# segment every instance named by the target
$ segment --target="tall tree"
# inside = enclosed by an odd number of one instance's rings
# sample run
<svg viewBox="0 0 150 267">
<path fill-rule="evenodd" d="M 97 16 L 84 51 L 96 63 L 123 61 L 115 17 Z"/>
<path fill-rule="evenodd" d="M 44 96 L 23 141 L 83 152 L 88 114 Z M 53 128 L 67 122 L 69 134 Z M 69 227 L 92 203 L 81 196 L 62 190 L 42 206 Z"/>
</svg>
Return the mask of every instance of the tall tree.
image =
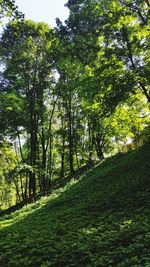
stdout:
<svg viewBox="0 0 150 267">
<path fill-rule="evenodd" d="M 72 52 L 77 57 L 86 65 L 89 65 L 94 71 L 95 75 L 93 75 L 99 79 L 99 87 L 97 87 L 97 93 L 103 92 L 105 101 L 104 106 L 114 107 L 121 101 L 128 97 L 130 93 L 134 93 L 138 89 L 144 94 L 148 101 L 150 101 L 150 94 L 149 90 L 150 86 L 149 75 L 149 22 L 149 1 L 142 0 L 140 1 L 121 1 L 117 0 L 111 1 L 98 1 L 88 0 L 84 1 L 80 0 L 79 1 L 69 0 L 66 5 L 70 10 L 70 14 L 65 27 L 58 21 L 58 29 L 65 37 L 61 38 L 70 40 L 74 45 Z M 82 54 L 78 52 L 82 50 Z"/>
<path fill-rule="evenodd" d="M 49 90 L 52 83 L 51 79 L 52 75 L 51 71 L 53 67 L 54 60 L 52 54 L 54 53 L 52 47 L 54 40 L 53 31 L 46 24 L 42 23 L 36 24 L 31 21 L 25 21 L 23 22 L 13 22 L 8 25 L 2 37 L 1 43 L 3 55 L 2 59 L 5 65 L 5 69 L 3 74 L 5 83 L 4 89 L 6 96 L 10 93 L 17 94 L 18 98 L 23 100 L 24 104 L 25 117 L 21 121 L 17 123 L 16 128 L 23 127 L 28 135 L 29 133 L 29 145 L 30 149 L 29 158 L 29 163 L 32 167 L 32 171 L 30 171 L 29 188 L 29 197 L 35 196 L 36 188 L 36 178 L 37 150 L 38 136 L 40 136 L 42 147 L 42 162 L 43 174 L 45 171 L 45 140 L 44 119 L 46 112 L 46 107 L 45 105 Z M 44 191 L 45 189 L 45 178 L 42 178 L 42 185 Z M 13 123 L 16 123 L 13 118 Z"/>
</svg>

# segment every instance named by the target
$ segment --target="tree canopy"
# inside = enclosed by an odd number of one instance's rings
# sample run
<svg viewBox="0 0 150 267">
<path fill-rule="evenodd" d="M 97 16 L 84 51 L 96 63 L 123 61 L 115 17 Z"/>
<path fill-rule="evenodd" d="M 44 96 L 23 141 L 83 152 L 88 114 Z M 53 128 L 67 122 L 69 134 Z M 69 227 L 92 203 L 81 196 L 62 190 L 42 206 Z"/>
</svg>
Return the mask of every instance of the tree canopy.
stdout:
<svg viewBox="0 0 150 267">
<path fill-rule="evenodd" d="M 150 35 L 149 27 L 150 5 L 149 1 L 143 0 L 128 1 L 118 0 L 111 1 L 77 0 L 69 0 L 66 5 L 70 11 L 69 17 L 64 24 L 57 18 L 57 28 L 53 29 L 45 23 L 37 23 L 23 19 L 16 6 L 14 1 L 2 1 L 0 13 L 1 17 L 8 16 L 12 18 L 4 29 L 0 41 L 1 74 L 0 79 L 1 93 L 0 121 L 1 119 L 0 135 L 1 139 L 0 148 L 3 155 L 0 165 L 0 174 L 2 178 L 1 188 L 6 188 L 9 180 L 10 190 L 6 193 L 6 205 L 12 205 L 8 200 L 14 191 L 16 196 L 11 202 L 33 201 L 38 193 L 46 194 L 57 181 L 61 181 L 67 177 L 73 176 L 84 169 L 89 168 L 94 164 L 115 153 L 139 147 L 142 142 L 149 137 L 149 133 L 150 71 L 150 47 L 149 43 Z M 7 172 L 4 172 L 4 166 L 7 166 Z"/>
</svg>

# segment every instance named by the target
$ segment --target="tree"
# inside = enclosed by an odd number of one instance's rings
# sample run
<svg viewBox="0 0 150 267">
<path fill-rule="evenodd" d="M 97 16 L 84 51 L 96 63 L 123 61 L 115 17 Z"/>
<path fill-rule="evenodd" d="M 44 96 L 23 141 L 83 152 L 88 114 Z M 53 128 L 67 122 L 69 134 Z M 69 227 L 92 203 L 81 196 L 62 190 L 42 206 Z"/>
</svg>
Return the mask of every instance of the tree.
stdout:
<svg viewBox="0 0 150 267">
<path fill-rule="evenodd" d="M 8 24 L 3 33 L 0 43 L 2 69 L 1 70 L 1 100 L 0 117 L 1 121 L 0 134 L 3 139 L 10 140 L 15 144 L 16 163 L 11 176 L 16 188 L 17 198 L 21 201 L 34 199 L 37 191 L 45 195 L 53 184 L 53 180 L 69 175 L 74 176 L 75 172 L 93 164 L 98 161 L 103 161 L 105 157 L 119 151 L 127 150 L 130 146 L 139 147 L 141 134 L 149 123 L 149 114 L 147 102 L 149 101 L 149 20 L 148 1 L 118 1 L 69 0 L 67 4 L 70 10 L 70 15 L 65 26 L 57 19 L 57 29 L 53 30 L 43 23 L 35 23 L 31 21 L 13 21 Z"/>
<path fill-rule="evenodd" d="M 16 20 L 17 18 L 19 19 L 23 18 L 23 14 L 22 13 L 18 11 L 18 7 L 15 5 L 15 1 L 13 0 L 0 0 L 0 23 L 3 17 L 15 18 Z"/>
<path fill-rule="evenodd" d="M 138 89 L 144 94 L 148 101 L 150 101 L 150 94 L 149 90 L 150 86 L 149 75 L 149 25 L 149 1 L 111 1 L 94 1 L 90 0 L 82 1 L 69 0 L 66 5 L 70 10 L 70 15 L 66 23 L 66 28 L 64 28 L 59 21 L 58 26 L 59 32 L 66 36 L 64 39 L 70 40 L 74 46 L 72 53 L 81 60 L 83 64 L 88 66 L 93 69 L 95 76 L 99 82 L 99 86 L 97 88 L 97 93 L 103 93 L 104 107 L 108 106 L 111 110 L 120 102 L 127 98 L 130 93 L 134 93 Z M 78 52 L 82 50 L 82 54 Z"/>
<path fill-rule="evenodd" d="M 45 138 L 45 127 L 44 122 L 46 114 L 46 98 L 49 96 L 50 90 L 53 90 L 51 78 L 54 59 L 53 56 L 53 48 L 54 40 L 53 31 L 46 24 L 42 23 L 35 24 L 33 21 L 25 21 L 23 22 L 12 22 L 6 28 L 2 37 L 1 43 L 3 55 L 2 60 L 5 65 L 4 76 L 4 99 L 10 94 L 12 94 L 14 98 L 16 94 L 20 102 L 22 98 L 23 104 L 24 116 L 20 121 L 15 121 L 15 116 L 16 108 L 11 106 L 11 110 L 8 111 L 13 114 L 9 117 L 9 121 L 12 116 L 12 124 L 19 130 L 22 126 L 27 135 L 29 135 L 29 159 L 28 164 L 32 167 L 32 171 L 30 171 L 29 186 L 29 194 L 30 198 L 35 197 L 36 187 L 36 182 L 37 174 L 36 170 L 38 149 L 38 142 L 41 142 L 42 172 L 41 185 L 43 189 L 41 190 L 45 191 L 45 160 L 46 147 Z M 18 119 L 20 114 L 16 114 Z M 5 112 L 0 115 L 3 116 Z"/>
</svg>

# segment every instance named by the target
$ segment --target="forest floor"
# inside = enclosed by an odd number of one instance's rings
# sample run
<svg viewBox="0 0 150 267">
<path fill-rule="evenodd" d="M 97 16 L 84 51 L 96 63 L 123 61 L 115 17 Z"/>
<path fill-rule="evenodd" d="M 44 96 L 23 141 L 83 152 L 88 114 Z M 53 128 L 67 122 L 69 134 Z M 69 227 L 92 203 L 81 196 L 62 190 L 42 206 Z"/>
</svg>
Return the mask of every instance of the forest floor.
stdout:
<svg viewBox="0 0 150 267">
<path fill-rule="evenodd" d="M 139 149 L 125 154 L 119 154 L 107 160 L 102 164 L 92 169 L 85 174 L 81 176 L 79 180 L 72 180 L 69 184 L 62 188 L 55 190 L 51 195 L 43 197 L 35 203 L 25 206 L 21 210 L 2 217 L 0 223 L 0 252 L 1 250 L 0 263 L 1 267 L 82 267 L 133 267 L 150 267 L 150 178 L 150 142 Z"/>
</svg>

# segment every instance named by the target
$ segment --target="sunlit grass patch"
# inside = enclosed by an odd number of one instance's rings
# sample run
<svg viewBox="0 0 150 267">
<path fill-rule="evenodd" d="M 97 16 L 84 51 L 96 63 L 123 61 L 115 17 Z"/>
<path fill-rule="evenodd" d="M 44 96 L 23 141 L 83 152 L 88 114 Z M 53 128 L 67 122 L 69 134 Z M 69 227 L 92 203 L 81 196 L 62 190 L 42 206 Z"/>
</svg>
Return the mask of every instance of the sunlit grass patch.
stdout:
<svg viewBox="0 0 150 267">
<path fill-rule="evenodd" d="M 4 215 L 4 216 L 0 218 L 0 229 L 7 227 L 26 218 L 27 217 L 37 211 L 43 207 L 49 202 L 57 198 L 64 192 L 70 188 L 72 186 L 79 182 L 80 181 L 73 178 L 68 184 L 61 188 L 57 189 L 54 190 L 50 195 L 41 197 L 41 198 L 34 203 L 28 204 L 24 206 L 21 210 L 18 210 L 8 215 Z"/>
<path fill-rule="evenodd" d="M 5 215 L 1 220 L 0 244 L 1 254 L 0 260 L 2 266 L 9 267 L 71 267 L 125 267 L 129 266 L 134 267 L 149 267 L 150 257 L 149 252 L 150 234 L 150 183 L 149 179 L 150 167 L 149 154 L 150 148 L 148 144 L 139 150 L 124 155 L 120 157 L 114 157 L 103 164 L 86 173 L 79 181 L 73 179 L 69 184 L 62 188 L 55 190 L 48 196 L 44 196 L 36 202 L 26 206 L 20 210 L 9 215 Z"/>
</svg>

